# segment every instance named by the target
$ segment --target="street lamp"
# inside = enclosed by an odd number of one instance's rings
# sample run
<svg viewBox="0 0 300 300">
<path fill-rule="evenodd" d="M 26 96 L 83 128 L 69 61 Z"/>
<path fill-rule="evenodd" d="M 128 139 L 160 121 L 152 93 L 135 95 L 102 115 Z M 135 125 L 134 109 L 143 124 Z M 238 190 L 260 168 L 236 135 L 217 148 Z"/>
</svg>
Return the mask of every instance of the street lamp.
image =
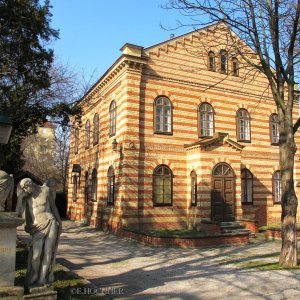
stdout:
<svg viewBox="0 0 300 300">
<path fill-rule="evenodd" d="M 0 144 L 6 144 L 8 143 L 12 128 L 12 122 L 10 118 L 8 116 L 0 114 Z"/>
</svg>

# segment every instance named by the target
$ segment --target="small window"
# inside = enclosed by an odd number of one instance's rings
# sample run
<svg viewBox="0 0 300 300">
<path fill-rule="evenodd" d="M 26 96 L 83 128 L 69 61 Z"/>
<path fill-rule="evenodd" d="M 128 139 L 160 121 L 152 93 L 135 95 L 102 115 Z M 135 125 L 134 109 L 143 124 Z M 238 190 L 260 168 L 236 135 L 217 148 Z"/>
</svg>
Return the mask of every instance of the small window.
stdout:
<svg viewBox="0 0 300 300">
<path fill-rule="evenodd" d="M 223 50 L 221 50 L 220 53 L 220 72 L 226 74 L 227 74 L 228 70 L 228 60 L 227 51 Z"/>
<path fill-rule="evenodd" d="M 76 202 L 77 200 L 78 184 L 78 178 L 75 174 L 73 177 L 73 192 L 72 194 L 73 202 Z"/>
<path fill-rule="evenodd" d="M 195 171 L 192 171 L 191 174 L 191 206 L 196 206 L 197 204 L 197 175 Z"/>
<path fill-rule="evenodd" d="M 79 143 L 79 129 L 77 128 L 75 128 L 74 139 L 75 137 L 74 146 L 74 153 L 76 154 L 78 153 Z"/>
<path fill-rule="evenodd" d="M 237 58 L 233 58 L 232 61 L 232 72 L 234 76 L 239 76 L 239 64 Z"/>
<path fill-rule="evenodd" d="M 274 145 L 278 145 L 279 143 L 279 124 L 278 115 L 276 114 L 272 114 L 270 117 L 270 134 L 271 144 Z"/>
<path fill-rule="evenodd" d="M 170 100 L 166 97 L 160 97 L 155 100 L 154 104 L 154 108 L 155 116 L 154 115 L 155 120 L 154 129 L 155 133 L 171 134 L 172 132 L 172 106 Z"/>
<path fill-rule="evenodd" d="M 250 116 L 247 110 L 243 109 L 239 109 L 237 113 L 237 137 L 238 141 L 250 142 Z"/>
<path fill-rule="evenodd" d="M 211 105 L 207 103 L 202 103 L 199 108 L 199 136 L 202 137 L 212 137 L 214 133 L 214 113 L 213 109 Z"/>
<path fill-rule="evenodd" d="M 110 117 L 109 130 L 109 136 L 114 136 L 116 133 L 116 102 L 114 101 L 112 101 L 110 105 L 109 112 Z"/>
<path fill-rule="evenodd" d="M 115 178 L 114 169 L 111 165 L 108 170 L 107 179 L 108 179 L 107 184 L 107 203 L 111 205 L 113 205 L 115 197 Z"/>
<path fill-rule="evenodd" d="M 99 136 L 99 117 L 97 113 L 94 115 L 93 122 L 93 143 L 94 145 L 98 144 Z"/>
<path fill-rule="evenodd" d="M 273 194 L 273 199 L 274 203 L 281 203 L 281 199 L 282 195 L 281 190 L 281 176 L 280 171 L 275 171 L 277 172 L 274 172 L 272 180 Z"/>
<path fill-rule="evenodd" d="M 85 176 L 84 189 L 84 197 L 85 203 L 88 203 L 89 197 L 89 173 L 87 172 L 85 172 Z"/>
<path fill-rule="evenodd" d="M 90 144 L 90 122 L 88 119 L 85 126 L 85 147 L 86 149 L 89 148 Z"/>
<path fill-rule="evenodd" d="M 214 52 L 210 51 L 208 55 L 208 69 L 211 71 L 215 71 L 216 69 L 215 60 L 215 56 Z"/>
<path fill-rule="evenodd" d="M 251 172 L 247 169 L 243 169 L 241 173 L 241 181 L 242 187 L 241 185 L 242 193 L 242 203 L 245 204 L 249 203 L 253 203 L 253 176 Z"/>
<path fill-rule="evenodd" d="M 93 169 L 92 176 L 91 191 L 91 195 L 92 201 L 97 201 L 97 170 L 95 169 Z"/>
<path fill-rule="evenodd" d="M 159 206 L 168 205 L 172 205 L 172 172 L 168 167 L 164 165 L 160 165 L 154 170 L 153 177 L 153 201 L 154 205 Z"/>
</svg>

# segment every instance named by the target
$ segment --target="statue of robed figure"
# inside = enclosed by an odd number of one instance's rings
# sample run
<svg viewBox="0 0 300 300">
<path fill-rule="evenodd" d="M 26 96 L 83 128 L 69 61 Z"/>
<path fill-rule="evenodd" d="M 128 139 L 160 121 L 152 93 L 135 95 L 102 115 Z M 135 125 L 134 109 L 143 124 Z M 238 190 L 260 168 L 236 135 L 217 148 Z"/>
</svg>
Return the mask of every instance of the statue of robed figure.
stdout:
<svg viewBox="0 0 300 300">
<path fill-rule="evenodd" d="M 28 256 L 27 267 L 27 271 L 25 285 L 27 288 L 35 286 L 51 284 L 54 280 L 54 268 L 58 243 L 62 227 L 62 223 L 57 209 L 55 204 L 56 190 L 56 180 L 49 180 L 42 186 L 36 184 L 29 178 L 24 178 L 18 183 L 17 190 L 18 201 L 17 202 L 17 211 L 19 216 L 25 215 L 25 231 L 30 234 L 32 238 L 29 245 L 30 249 Z"/>
</svg>

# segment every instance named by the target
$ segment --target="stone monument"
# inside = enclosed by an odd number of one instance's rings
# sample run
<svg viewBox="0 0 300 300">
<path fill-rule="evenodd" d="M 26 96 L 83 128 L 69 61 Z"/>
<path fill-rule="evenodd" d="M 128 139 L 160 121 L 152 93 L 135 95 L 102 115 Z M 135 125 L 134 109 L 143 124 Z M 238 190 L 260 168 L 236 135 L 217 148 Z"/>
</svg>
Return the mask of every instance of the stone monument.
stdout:
<svg viewBox="0 0 300 300">
<path fill-rule="evenodd" d="M 12 195 L 13 191 L 13 178 L 5 172 L 0 170 L 0 298 L 19 299 L 23 296 L 23 287 L 14 287 L 15 271 L 16 245 L 16 227 L 22 224 L 23 220 L 19 218 L 13 213 L 4 211 L 5 207 L 5 201 Z"/>
<path fill-rule="evenodd" d="M 18 198 L 17 205 L 17 212 L 19 216 L 24 216 L 25 220 L 25 231 L 31 235 L 30 248 L 28 256 L 28 262 L 25 287 L 30 293 L 40 293 L 43 288 L 48 288 L 54 280 L 53 274 L 59 238 L 62 226 L 59 214 L 55 204 L 56 184 L 55 180 L 49 180 L 42 186 L 36 184 L 29 178 L 24 178 L 19 183 L 17 189 L 17 194 Z M 55 297 L 54 292 L 53 293 L 53 297 Z"/>
<path fill-rule="evenodd" d="M 12 175 L 9 175 L 5 172 L 1 170 L 0 171 L 0 211 L 5 211 L 5 204 L 6 200 L 10 200 L 10 207 L 11 205 L 12 197 L 14 189 L 14 181 Z"/>
</svg>

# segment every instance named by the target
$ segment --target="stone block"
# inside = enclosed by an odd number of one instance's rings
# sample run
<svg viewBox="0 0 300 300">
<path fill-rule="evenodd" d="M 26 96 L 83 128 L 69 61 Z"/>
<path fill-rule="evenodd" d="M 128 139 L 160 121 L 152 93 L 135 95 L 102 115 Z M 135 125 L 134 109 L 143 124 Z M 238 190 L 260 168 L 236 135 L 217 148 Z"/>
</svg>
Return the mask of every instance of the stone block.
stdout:
<svg viewBox="0 0 300 300">
<path fill-rule="evenodd" d="M 12 214 L 4 212 L 0 212 L 0 267 L 1 265 L 0 274 L 0 287 L 7 287 L 14 286 L 15 272 L 16 246 L 16 227 L 22 224 L 23 220 L 16 217 Z"/>
</svg>

